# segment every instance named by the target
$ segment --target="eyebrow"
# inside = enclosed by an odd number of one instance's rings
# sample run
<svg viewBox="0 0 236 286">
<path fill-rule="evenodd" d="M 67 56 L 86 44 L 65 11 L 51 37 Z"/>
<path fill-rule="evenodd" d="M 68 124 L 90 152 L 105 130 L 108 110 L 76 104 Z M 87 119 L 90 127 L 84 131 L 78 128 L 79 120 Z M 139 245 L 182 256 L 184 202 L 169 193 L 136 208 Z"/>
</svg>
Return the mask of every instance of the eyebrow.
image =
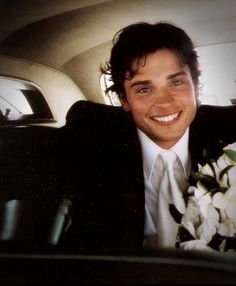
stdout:
<svg viewBox="0 0 236 286">
<path fill-rule="evenodd" d="M 135 86 L 143 85 L 147 85 L 151 84 L 151 81 L 149 80 L 140 80 L 142 81 L 137 81 L 133 82 L 130 86 L 131 88 Z M 170 80 L 177 77 L 182 75 L 186 75 L 188 73 L 185 71 L 181 71 L 173 74 L 168 75 L 167 78 L 169 80 Z"/>
<path fill-rule="evenodd" d="M 181 71 L 174 74 L 172 74 L 168 76 L 167 75 L 167 79 L 172 79 L 178 77 L 178 76 L 187 75 L 187 72 L 185 71 Z"/>
<path fill-rule="evenodd" d="M 152 82 L 149 80 L 145 80 L 141 81 L 136 81 L 133 83 L 132 83 L 130 87 L 132 87 L 140 85 L 148 85 Z"/>
</svg>

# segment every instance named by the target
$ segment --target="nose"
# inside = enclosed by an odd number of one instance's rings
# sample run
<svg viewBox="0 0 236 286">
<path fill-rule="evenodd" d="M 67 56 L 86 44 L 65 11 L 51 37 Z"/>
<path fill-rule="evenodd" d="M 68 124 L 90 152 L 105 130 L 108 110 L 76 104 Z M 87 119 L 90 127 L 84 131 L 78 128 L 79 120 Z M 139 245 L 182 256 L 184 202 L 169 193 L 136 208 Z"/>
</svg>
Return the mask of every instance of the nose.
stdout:
<svg viewBox="0 0 236 286">
<path fill-rule="evenodd" d="M 155 104 L 168 104 L 172 103 L 174 99 L 173 100 L 173 96 L 172 93 L 167 89 L 169 88 L 163 87 L 159 87 L 156 91 L 154 95 L 154 98 Z"/>
</svg>

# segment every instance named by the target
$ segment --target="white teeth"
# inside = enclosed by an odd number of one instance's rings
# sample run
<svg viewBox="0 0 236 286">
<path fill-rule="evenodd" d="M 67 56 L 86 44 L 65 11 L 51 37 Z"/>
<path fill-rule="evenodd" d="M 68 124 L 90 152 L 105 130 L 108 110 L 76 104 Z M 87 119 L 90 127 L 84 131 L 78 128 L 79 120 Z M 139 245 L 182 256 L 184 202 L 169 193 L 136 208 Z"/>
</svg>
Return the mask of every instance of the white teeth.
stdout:
<svg viewBox="0 0 236 286">
<path fill-rule="evenodd" d="M 154 117 L 154 121 L 155 120 L 162 122 L 169 122 L 176 118 L 177 117 L 179 113 L 178 112 L 171 115 L 166 116 Z"/>
</svg>

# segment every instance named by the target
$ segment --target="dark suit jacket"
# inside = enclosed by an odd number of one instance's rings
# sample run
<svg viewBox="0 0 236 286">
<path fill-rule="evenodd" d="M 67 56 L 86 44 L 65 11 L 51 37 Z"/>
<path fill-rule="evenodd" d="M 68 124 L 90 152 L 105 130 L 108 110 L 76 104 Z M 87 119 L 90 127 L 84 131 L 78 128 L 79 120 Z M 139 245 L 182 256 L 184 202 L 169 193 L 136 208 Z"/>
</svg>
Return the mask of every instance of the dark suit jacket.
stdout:
<svg viewBox="0 0 236 286">
<path fill-rule="evenodd" d="M 73 200 L 72 216 L 72 223 L 61 242 L 63 248 L 70 252 L 90 253 L 127 254 L 139 254 L 142 250 L 144 222 L 144 183 L 141 151 L 136 128 L 130 114 L 118 107 L 114 107 L 83 101 L 74 104 L 68 113 L 66 126 L 62 128 L 64 139 L 63 144 L 66 156 L 64 159 L 63 178 L 61 186 Z M 211 157 L 219 156 L 223 145 L 236 141 L 236 106 L 225 107 L 201 106 L 198 111 L 195 119 L 190 128 L 189 146 L 191 154 L 193 167 L 197 171 L 197 163 L 204 163 L 203 153 L 206 147 L 212 152 Z"/>
</svg>

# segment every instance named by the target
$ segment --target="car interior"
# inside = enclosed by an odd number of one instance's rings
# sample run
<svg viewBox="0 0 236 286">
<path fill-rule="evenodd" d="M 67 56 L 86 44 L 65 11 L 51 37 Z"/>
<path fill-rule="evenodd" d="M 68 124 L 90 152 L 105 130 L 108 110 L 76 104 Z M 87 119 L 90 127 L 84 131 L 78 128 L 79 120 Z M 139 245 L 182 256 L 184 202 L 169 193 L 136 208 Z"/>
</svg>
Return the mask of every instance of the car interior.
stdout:
<svg viewBox="0 0 236 286">
<path fill-rule="evenodd" d="M 70 0 L 40 1 L 15 0 L 9 1 L 1 0 L 0 5 L 0 169 L 0 285 L 84 284 L 101 284 L 105 285 L 138 284 L 232 284 L 236 284 L 236 253 L 227 253 L 161 250 L 143 257 L 127 257 L 69 254 L 58 251 L 57 244 L 70 223 L 70 208 L 72 203 L 69 197 L 62 197 L 60 187 L 60 175 L 63 168 L 63 155 L 64 139 L 59 131 L 65 125 L 67 112 L 76 101 L 87 100 L 108 105 L 120 106 L 118 96 L 110 91 L 106 94 L 106 90 L 111 84 L 110 79 L 100 71 L 109 59 L 113 36 L 122 28 L 133 23 L 146 21 L 152 23 L 160 21 L 168 21 L 182 27 L 192 38 L 199 57 L 202 72 L 200 101 L 204 104 L 221 105 L 236 104 L 236 0 Z"/>
</svg>

